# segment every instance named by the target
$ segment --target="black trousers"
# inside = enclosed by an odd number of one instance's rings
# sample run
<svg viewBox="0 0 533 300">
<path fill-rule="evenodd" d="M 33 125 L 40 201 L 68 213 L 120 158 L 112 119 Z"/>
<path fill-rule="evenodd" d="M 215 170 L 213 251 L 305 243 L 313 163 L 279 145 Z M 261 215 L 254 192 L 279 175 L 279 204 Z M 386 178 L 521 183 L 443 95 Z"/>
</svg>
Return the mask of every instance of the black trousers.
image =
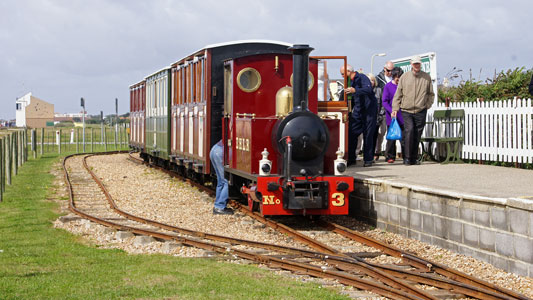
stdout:
<svg viewBox="0 0 533 300">
<path fill-rule="evenodd" d="M 364 162 L 373 162 L 375 145 L 374 144 L 374 133 L 376 129 L 376 119 L 375 104 L 374 106 L 362 111 L 357 111 L 352 113 L 349 119 L 348 153 L 348 163 L 350 164 L 355 163 L 357 154 L 355 154 L 359 135 L 363 132 L 363 150 Z"/>
<path fill-rule="evenodd" d="M 396 159 L 397 151 L 396 145 L 397 140 L 387 140 L 386 144 L 385 155 L 387 160 L 390 159 Z M 402 136 L 402 138 L 400 141 L 402 155 L 405 155 L 405 146 L 404 137 Z M 403 125 L 400 125 L 401 131 L 402 129 L 402 133 L 403 136 L 404 127 Z M 390 126 L 388 126 L 387 130 L 388 130 Z"/>
<path fill-rule="evenodd" d="M 418 152 L 420 140 L 426 123 L 427 108 L 417 113 L 409 113 L 402 110 L 402 115 L 404 122 L 404 127 L 403 134 L 405 146 L 404 147 L 405 150 L 404 159 L 406 159 L 410 162 L 415 162 L 418 158 Z"/>
</svg>

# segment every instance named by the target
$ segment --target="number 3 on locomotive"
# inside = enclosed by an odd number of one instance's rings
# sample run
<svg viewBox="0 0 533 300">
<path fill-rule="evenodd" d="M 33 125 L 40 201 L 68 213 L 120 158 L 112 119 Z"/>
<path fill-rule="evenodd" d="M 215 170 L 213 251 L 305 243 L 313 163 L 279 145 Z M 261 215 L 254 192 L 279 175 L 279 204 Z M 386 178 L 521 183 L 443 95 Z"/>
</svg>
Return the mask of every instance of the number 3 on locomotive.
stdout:
<svg viewBox="0 0 533 300">
<path fill-rule="evenodd" d="M 342 193 L 333 193 L 332 196 L 332 205 L 337 207 L 344 206 L 345 202 L 345 195 Z"/>
</svg>

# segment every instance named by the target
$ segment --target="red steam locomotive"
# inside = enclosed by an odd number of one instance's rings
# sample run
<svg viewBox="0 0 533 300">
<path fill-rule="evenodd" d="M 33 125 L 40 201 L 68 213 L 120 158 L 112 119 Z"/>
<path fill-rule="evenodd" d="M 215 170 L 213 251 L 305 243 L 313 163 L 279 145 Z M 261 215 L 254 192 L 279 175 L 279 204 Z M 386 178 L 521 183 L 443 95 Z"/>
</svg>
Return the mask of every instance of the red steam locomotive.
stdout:
<svg viewBox="0 0 533 300">
<path fill-rule="evenodd" d="M 130 147 L 139 151 L 145 160 L 168 168 L 201 182 L 215 181 L 216 177 L 209 161 L 210 147 L 222 139 L 224 146 L 224 170 L 230 186 L 230 198 L 247 199 L 250 209 L 257 209 L 264 215 L 335 215 L 348 214 L 348 198 L 354 187 L 353 178 L 342 174 L 346 169 L 343 150 L 344 125 L 341 118 L 318 117 L 319 95 L 318 86 L 319 60 L 308 57 L 313 49 L 305 45 L 296 45 L 267 41 L 243 41 L 208 46 L 149 76 L 130 87 L 131 123 Z"/>
</svg>

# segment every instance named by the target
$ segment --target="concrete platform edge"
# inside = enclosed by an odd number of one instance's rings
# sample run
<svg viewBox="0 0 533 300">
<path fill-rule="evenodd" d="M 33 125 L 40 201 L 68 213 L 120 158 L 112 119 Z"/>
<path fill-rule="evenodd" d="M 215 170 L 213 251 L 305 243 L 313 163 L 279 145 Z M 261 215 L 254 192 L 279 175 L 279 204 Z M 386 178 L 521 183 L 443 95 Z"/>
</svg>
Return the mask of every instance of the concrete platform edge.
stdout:
<svg viewBox="0 0 533 300">
<path fill-rule="evenodd" d="M 384 179 L 360 178 L 355 177 L 356 190 L 350 199 L 350 213 L 357 218 L 368 222 L 379 228 L 413 238 L 482 260 L 506 271 L 525 276 L 533 277 L 533 202 L 518 198 L 493 198 L 437 189 L 430 187 Z"/>
</svg>

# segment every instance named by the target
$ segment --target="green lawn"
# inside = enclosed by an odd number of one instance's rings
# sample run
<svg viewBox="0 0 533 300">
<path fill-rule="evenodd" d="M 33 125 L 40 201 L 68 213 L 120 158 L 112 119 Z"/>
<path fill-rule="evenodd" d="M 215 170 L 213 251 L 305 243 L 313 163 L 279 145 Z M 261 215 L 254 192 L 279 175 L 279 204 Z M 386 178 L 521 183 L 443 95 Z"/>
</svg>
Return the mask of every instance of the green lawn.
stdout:
<svg viewBox="0 0 533 300">
<path fill-rule="evenodd" d="M 0 299 L 139 299 L 155 299 L 159 298 L 172 299 L 347 299 L 334 291 L 322 288 L 314 284 L 304 284 L 282 277 L 276 276 L 272 273 L 253 266 L 231 264 L 211 259 L 188 259 L 162 255 L 130 255 L 120 250 L 106 250 L 87 245 L 80 238 L 69 233 L 52 227 L 52 223 L 58 216 L 56 203 L 45 200 L 51 189 L 53 175 L 49 173 L 53 163 L 59 161 L 58 156 L 49 155 L 36 160 L 30 160 L 21 168 L 18 175 L 13 177 L 13 186 L 8 186 L 4 198 L 4 202 L 0 204 Z"/>
</svg>

